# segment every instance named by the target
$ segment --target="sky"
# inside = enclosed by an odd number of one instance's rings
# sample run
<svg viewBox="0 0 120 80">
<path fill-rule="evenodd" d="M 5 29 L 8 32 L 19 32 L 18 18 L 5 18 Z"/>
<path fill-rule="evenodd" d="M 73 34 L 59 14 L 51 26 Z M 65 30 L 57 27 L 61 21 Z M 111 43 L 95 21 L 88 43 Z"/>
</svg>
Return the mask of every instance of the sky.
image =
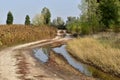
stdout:
<svg viewBox="0 0 120 80">
<path fill-rule="evenodd" d="M 32 22 L 33 17 L 37 14 L 41 13 L 41 10 L 45 7 L 49 8 L 50 11 L 52 15 L 51 16 L 51 20 L 52 20 L 57 17 L 61 17 L 65 20 L 64 21 L 66 20 L 68 16 L 74 16 L 78 17 L 80 14 L 80 10 L 78 8 L 78 4 L 80 4 L 80 0 L 0 0 L 0 24 L 5 24 L 6 22 L 7 14 L 10 10 L 11 11 L 14 17 L 14 24 L 24 24 L 26 14 L 27 15 L 29 15 Z"/>
</svg>

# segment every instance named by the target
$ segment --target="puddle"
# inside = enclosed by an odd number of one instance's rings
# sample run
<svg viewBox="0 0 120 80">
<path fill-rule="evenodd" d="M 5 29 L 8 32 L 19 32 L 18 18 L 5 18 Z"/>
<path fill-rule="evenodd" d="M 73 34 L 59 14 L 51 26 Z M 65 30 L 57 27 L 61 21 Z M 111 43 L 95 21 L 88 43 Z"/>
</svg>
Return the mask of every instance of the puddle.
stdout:
<svg viewBox="0 0 120 80">
<path fill-rule="evenodd" d="M 49 50 L 45 48 L 37 48 L 32 50 L 34 51 L 32 52 L 36 53 L 34 54 L 36 58 L 43 62 L 44 63 L 48 61 L 49 57 Z"/>
<path fill-rule="evenodd" d="M 120 80 L 120 78 L 115 77 L 111 75 L 101 72 L 103 71 L 98 70 L 95 68 L 88 65 L 82 63 L 74 59 L 67 51 L 65 47 L 67 46 L 65 45 L 60 46 L 62 47 L 58 47 L 50 49 L 50 47 L 38 48 L 37 48 L 33 50 L 35 54 L 35 57 L 42 61 L 44 63 L 48 61 L 49 57 L 49 51 L 52 50 L 57 54 L 59 54 L 63 56 L 68 62 L 68 63 L 74 67 L 74 68 L 78 70 L 82 73 L 88 76 L 93 76 L 91 77 L 99 78 L 99 80 Z"/>
<path fill-rule="evenodd" d="M 63 57 L 67 60 L 69 64 L 73 66 L 73 67 L 77 69 L 81 72 L 86 74 L 88 76 L 92 76 L 92 73 L 88 71 L 86 67 L 84 65 L 80 64 L 81 63 L 77 61 L 69 55 L 70 54 L 66 51 L 65 46 L 65 45 L 62 46 L 57 48 L 53 48 L 53 52 L 54 51 L 59 54 L 63 55 Z"/>
</svg>

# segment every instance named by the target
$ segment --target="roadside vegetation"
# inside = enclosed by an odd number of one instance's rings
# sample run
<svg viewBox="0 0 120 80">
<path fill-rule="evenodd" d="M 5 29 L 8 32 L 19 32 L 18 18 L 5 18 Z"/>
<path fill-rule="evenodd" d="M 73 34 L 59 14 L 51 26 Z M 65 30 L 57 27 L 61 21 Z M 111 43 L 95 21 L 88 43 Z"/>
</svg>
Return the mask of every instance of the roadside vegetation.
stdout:
<svg viewBox="0 0 120 80">
<path fill-rule="evenodd" d="M 75 34 L 77 35 L 78 39 L 75 39 L 69 42 L 67 48 L 70 53 L 75 57 L 81 61 L 85 63 L 89 64 L 97 68 L 103 70 L 101 71 L 107 72 L 113 75 L 119 76 L 120 74 L 120 35 L 120 1 L 118 0 L 81 0 L 81 4 L 79 4 L 79 9 L 81 10 L 81 14 L 80 17 L 76 18 L 77 17 L 68 17 L 68 19 L 66 24 L 66 28 L 70 33 Z M 80 36 L 82 35 L 83 37 Z"/>
<path fill-rule="evenodd" d="M 0 47 L 4 47 L 14 45 L 28 42 L 35 41 L 39 40 L 52 38 L 55 37 L 56 33 L 56 29 L 52 27 L 44 26 L 38 27 L 40 26 L 32 26 L 28 25 L 30 26 L 20 25 L 0 25 Z"/>
<path fill-rule="evenodd" d="M 112 31 L 118 33 L 116 32 L 120 32 L 120 1 L 118 0 L 81 0 L 81 3 L 79 4 L 79 8 L 81 12 L 80 17 L 71 17 L 73 16 L 68 17 L 67 21 L 66 22 L 66 29 L 73 34 L 79 35 L 92 34 L 98 33 L 101 32 Z"/>
<path fill-rule="evenodd" d="M 108 45 L 112 47 L 113 48 L 115 48 L 120 49 L 120 33 L 116 33 L 110 32 L 109 33 L 105 32 L 106 33 L 100 33 L 97 35 L 95 35 L 100 37 L 97 37 L 97 39 L 100 43 L 104 45 Z"/>
<path fill-rule="evenodd" d="M 95 67 L 111 74 L 119 76 L 120 74 L 120 52 L 119 45 L 118 46 L 117 45 L 118 44 L 120 44 L 120 42 L 119 42 L 115 45 L 118 47 L 119 48 L 116 48 L 112 46 L 111 47 L 112 43 L 115 39 L 112 41 L 111 42 L 109 38 L 109 41 L 111 44 L 107 43 L 109 44 L 105 43 L 106 42 L 106 38 L 104 41 L 104 38 L 101 42 L 101 39 L 98 39 L 85 37 L 85 38 L 76 39 L 69 42 L 68 43 L 68 44 L 67 48 L 70 53 L 75 57 L 81 61 L 85 63 L 87 63 L 94 66 Z M 112 44 L 114 45 L 116 44 Z"/>
</svg>

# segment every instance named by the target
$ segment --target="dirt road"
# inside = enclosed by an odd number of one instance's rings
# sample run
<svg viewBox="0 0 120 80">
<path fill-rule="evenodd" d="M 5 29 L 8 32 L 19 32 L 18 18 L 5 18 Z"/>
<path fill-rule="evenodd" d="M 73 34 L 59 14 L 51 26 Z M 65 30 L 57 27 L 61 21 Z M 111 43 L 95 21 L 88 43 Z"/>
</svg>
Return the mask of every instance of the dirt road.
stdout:
<svg viewBox="0 0 120 80">
<path fill-rule="evenodd" d="M 7 48 L 1 51 L 0 52 L 0 80 L 74 80 L 72 79 L 66 78 L 68 77 L 67 75 L 65 79 L 64 77 L 60 75 L 56 75 L 56 73 L 47 67 L 45 67 L 45 65 L 41 63 L 37 63 L 37 60 L 29 54 L 30 52 L 26 50 L 24 52 L 22 49 L 22 51 L 19 49 L 32 48 L 39 47 L 44 45 L 51 44 L 53 43 L 63 41 L 68 39 L 63 38 L 61 39 L 53 38 L 55 39 L 49 39 L 33 42 L 25 44 Z M 84 75 L 84 78 L 78 79 L 79 80 L 94 80 L 94 79 L 87 77 L 86 79 Z"/>
</svg>

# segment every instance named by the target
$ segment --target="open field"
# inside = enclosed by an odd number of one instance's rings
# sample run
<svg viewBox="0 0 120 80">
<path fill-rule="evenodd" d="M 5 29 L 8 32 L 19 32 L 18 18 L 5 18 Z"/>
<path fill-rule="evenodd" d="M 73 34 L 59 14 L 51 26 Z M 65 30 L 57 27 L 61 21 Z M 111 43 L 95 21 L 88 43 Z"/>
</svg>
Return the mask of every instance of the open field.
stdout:
<svg viewBox="0 0 120 80">
<path fill-rule="evenodd" d="M 101 69 L 102 71 L 107 72 L 114 75 L 119 76 L 120 74 L 120 50 L 119 48 L 111 47 L 113 46 L 109 45 L 109 43 L 106 44 L 103 39 L 101 43 L 101 40 L 93 38 L 88 38 L 88 37 L 86 38 L 82 38 L 73 40 L 69 42 L 68 41 L 68 45 L 67 48 L 70 53 L 75 57 L 81 61 L 88 64 L 92 65 L 97 68 Z"/>
<path fill-rule="evenodd" d="M 43 26 L 39 27 L 31 26 L 17 25 L 0 25 L 0 47 L 4 47 L 14 45 L 28 42 L 35 41 L 43 39 L 47 39 L 52 38 L 56 35 L 56 29 L 52 27 Z"/>
</svg>

